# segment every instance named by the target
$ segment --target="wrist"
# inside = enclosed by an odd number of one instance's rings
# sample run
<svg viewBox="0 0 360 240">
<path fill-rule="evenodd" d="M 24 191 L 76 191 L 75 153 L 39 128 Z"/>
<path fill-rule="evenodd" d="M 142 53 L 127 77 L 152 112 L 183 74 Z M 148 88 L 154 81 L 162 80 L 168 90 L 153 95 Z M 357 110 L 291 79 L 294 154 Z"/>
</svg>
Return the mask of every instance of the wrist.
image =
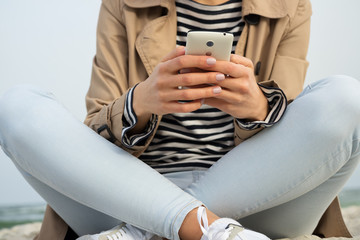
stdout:
<svg viewBox="0 0 360 240">
<path fill-rule="evenodd" d="M 140 118 L 146 117 L 150 118 L 151 114 L 149 111 L 146 111 L 146 107 L 144 105 L 145 102 L 142 98 L 143 95 L 144 97 L 143 86 L 143 82 L 141 82 L 134 87 L 133 99 L 132 104 L 133 109 L 137 117 Z"/>
<path fill-rule="evenodd" d="M 143 94 L 141 84 L 137 84 L 133 89 L 133 91 L 131 103 L 131 107 L 136 119 L 136 124 L 130 129 L 128 133 L 131 135 L 136 134 L 143 132 L 147 125 L 151 117 L 151 113 L 143 110 L 145 109 L 143 105 L 144 101 L 142 98 Z"/>
<path fill-rule="evenodd" d="M 270 109 L 268 102 L 268 101 L 265 96 L 263 96 L 260 102 L 262 102 L 258 105 L 259 107 L 258 111 L 254 118 L 255 121 L 263 121 L 265 120 L 269 113 Z"/>
</svg>

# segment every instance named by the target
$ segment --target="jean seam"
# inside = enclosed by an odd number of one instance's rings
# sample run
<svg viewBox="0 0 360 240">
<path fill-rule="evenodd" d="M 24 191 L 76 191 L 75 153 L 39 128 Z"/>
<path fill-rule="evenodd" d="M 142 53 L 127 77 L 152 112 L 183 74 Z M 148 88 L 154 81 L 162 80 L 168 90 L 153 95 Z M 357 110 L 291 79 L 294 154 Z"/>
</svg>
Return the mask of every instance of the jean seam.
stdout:
<svg viewBox="0 0 360 240">
<path fill-rule="evenodd" d="M 360 138 L 356 138 L 352 140 L 352 143 L 357 142 L 355 141 L 360 142 Z M 352 150 L 353 153 L 359 151 L 360 144 L 359 143 L 357 147 L 353 152 Z"/>
<path fill-rule="evenodd" d="M 193 200 L 187 204 L 182 208 L 181 208 L 175 216 L 175 217 L 171 225 L 171 231 L 172 239 L 175 239 L 175 233 L 176 235 L 174 228 L 175 223 L 180 214 L 185 208 L 189 206 L 193 203 L 197 202 L 201 202 L 198 200 Z"/>
<path fill-rule="evenodd" d="M 122 220 L 107 211 L 101 211 L 97 208 L 95 207 L 91 204 L 87 204 L 83 201 L 81 201 L 77 199 L 75 199 L 67 194 L 63 193 L 65 192 L 60 191 L 47 183 L 41 180 L 36 177 L 31 173 L 24 169 L 19 165 L 20 168 L 25 172 L 33 177 L 37 179 L 44 184 L 48 186 L 54 190 L 68 198 L 69 198 L 78 203 L 85 206 L 95 210 L 103 213 L 107 215 L 122 221 Z M 139 227 L 138 225 L 133 223 L 130 221 L 126 222 L 126 223 L 136 227 L 138 227 L 146 231 L 146 232 L 150 232 L 156 235 L 162 235 L 163 233 L 155 231 L 150 231 L 152 230 L 143 227 Z"/>
</svg>

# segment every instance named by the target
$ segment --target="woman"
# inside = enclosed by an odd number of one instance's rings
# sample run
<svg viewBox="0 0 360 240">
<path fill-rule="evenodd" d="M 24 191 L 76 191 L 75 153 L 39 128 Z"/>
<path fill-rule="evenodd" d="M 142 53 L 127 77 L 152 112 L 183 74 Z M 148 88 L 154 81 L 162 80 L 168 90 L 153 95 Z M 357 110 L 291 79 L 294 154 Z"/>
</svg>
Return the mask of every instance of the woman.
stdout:
<svg viewBox="0 0 360 240">
<path fill-rule="evenodd" d="M 266 2 L 257 0 L 229 1 L 175 1 L 104 0 L 100 12 L 97 39 L 97 52 L 94 60 L 91 84 L 86 98 L 88 113 L 85 123 L 104 139 L 74 120 L 48 93 L 35 89 L 21 88 L 10 91 L 2 97 L 0 108 L 3 113 L 0 118 L 1 145 L 28 181 L 51 206 L 46 213 L 43 227 L 38 239 L 71 239 L 71 230 L 67 231 L 67 224 L 79 235 L 94 234 L 124 223 L 112 231 L 85 237 L 89 239 L 150 239 L 154 234 L 169 239 L 224 239 L 230 234 L 239 237 L 266 239 L 264 235 L 242 228 L 236 220 L 246 227 L 265 234 L 270 238 L 289 237 L 316 232 L 325 236 L 350 236 L 344 225 L 331 225 L 338 203 L 333 201 L 359 162 L 359 82 L 349 77 L 339 76 L 328 78 L 310 85 L 302 91 L 307 66 L 306 57 L 309 35 L 311 8 L 308 0 Z M 236 40 L 230 62 L 219 61 L 207 56 L 184 56 L 184 34 L 188 29 L 233 31 Z M 190 100 L 185 103 L 178 100 Z"/>
</svg>

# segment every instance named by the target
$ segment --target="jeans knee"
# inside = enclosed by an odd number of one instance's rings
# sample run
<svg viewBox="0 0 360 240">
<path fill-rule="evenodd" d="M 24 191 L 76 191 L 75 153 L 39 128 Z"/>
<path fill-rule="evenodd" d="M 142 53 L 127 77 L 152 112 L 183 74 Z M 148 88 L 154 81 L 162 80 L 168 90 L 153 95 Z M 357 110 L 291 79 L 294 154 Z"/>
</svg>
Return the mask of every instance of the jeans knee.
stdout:
<svg viewBox="0 0 360 240">
<path fill-rule="evenodd" d="M 339 146 L 338 143 L 341 142 L 345 143 L 354 138 L 359 131 L 360 127 L 360 81 L 351 77 L 337 75 L 310 84 L 294 102 L 294 108 L 290 103 L 288 110 L 292 112 L 295 120 L 300 119 L 304 122 L 306 133 L 311 134 L 313 140 L 318 146 L 322 145 L 331 146 Z"/>
<path fill-rule="evenodd" d="M 333 104 L 337 106 L 338 114 L 344 114 L 345 120 L 348 121 L 343 123 L 356 127 L 360 124 L 360 81 L 354 78 L 346 76 L 336 76 L 333 78 L 335 91 L 332 92 L 334 96 L 333 102 L 329 102 L 329 104 Z"/>
<path fill-rule="evenodd" d="M 325 89 L 328 93 L 327 96 L 327 100 L 329 105 L 337 106 L 339 109 L 339 113 L 343 110 L 348 111 L 355 113 L 360 114 L 360 81 L 354 78 L 348 76 L 342 75 L 336 75 L 323 80 L 326 86 Z"/>
<path fill-rule="evenodd" d="M 324 117 L 330 121 L 332 119 L 336 119 L 343 122 L 345 124 L 349 125 L 353 124 L 358 125 L 360 122 L 360 81 L 354 78 L 347 76 L 341 75 L 337 75 L 322 80 L 309 85 L 310 90 L 317 90 L 318 95 L 314 98 L 311 99 L 315 109 L 317 104 L 318 109 L 316 111 L 325 115 Z"/>
<path fill-rule="evenodd" d="M 52 94 L 41 89 L 35 86 L 29 85 L 18 85 L 9 89 L 1 96 L 0 97 L 0 112 L 4 114 L 4 111 L 16 111 L 20 108 L 27 108 L 32 105 L 33 102 L 37 99 L 45 97 L 48 98 L 53 98 Z"/>
<path fill-rule="evenodd" d="M 19 120 L 22 121 L 25 119 L 31 120 L 29 114 L 38 114 L 33 111 L 33 107 L 40 102 L 43 97 L 52 98 L 51 94 L 40 89 L 34 86 L 28 85 L 19 85 L 13 87 L 8 90 L 2 95 L 0 97 L 0 129 L 6 128 L 11 126 L 15 126 Z"/>
</svg>

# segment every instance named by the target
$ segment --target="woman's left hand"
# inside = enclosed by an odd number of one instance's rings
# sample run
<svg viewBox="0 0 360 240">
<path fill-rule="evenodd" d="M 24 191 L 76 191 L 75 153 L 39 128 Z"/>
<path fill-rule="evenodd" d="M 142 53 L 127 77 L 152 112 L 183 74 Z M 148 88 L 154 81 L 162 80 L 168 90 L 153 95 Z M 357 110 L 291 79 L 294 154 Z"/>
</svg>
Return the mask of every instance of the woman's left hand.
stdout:
<svg viewBox="0 0 360 240">
<path fill-rule="evenodd" d="M 225 61 L 218 61 L 209 69 L 205 69 L 208 71 L 215 71 L 224 73 L 227 77 L 217 83 L 223 90 L 219 94 L 212 98 L 208 98 L 204 99 L 204 103 L 211 106 L 219 109 L 231 115 L 236 118 L 242 119 L 246 119 L 250 121 L 261 121 L 265 119 L 268 114 L 269 109 L 267 100 L 257 83 L 255 77 L 253 64 L 251 60 L 241 56 L 232 54 L 229 62 Z"/>
</svg>

